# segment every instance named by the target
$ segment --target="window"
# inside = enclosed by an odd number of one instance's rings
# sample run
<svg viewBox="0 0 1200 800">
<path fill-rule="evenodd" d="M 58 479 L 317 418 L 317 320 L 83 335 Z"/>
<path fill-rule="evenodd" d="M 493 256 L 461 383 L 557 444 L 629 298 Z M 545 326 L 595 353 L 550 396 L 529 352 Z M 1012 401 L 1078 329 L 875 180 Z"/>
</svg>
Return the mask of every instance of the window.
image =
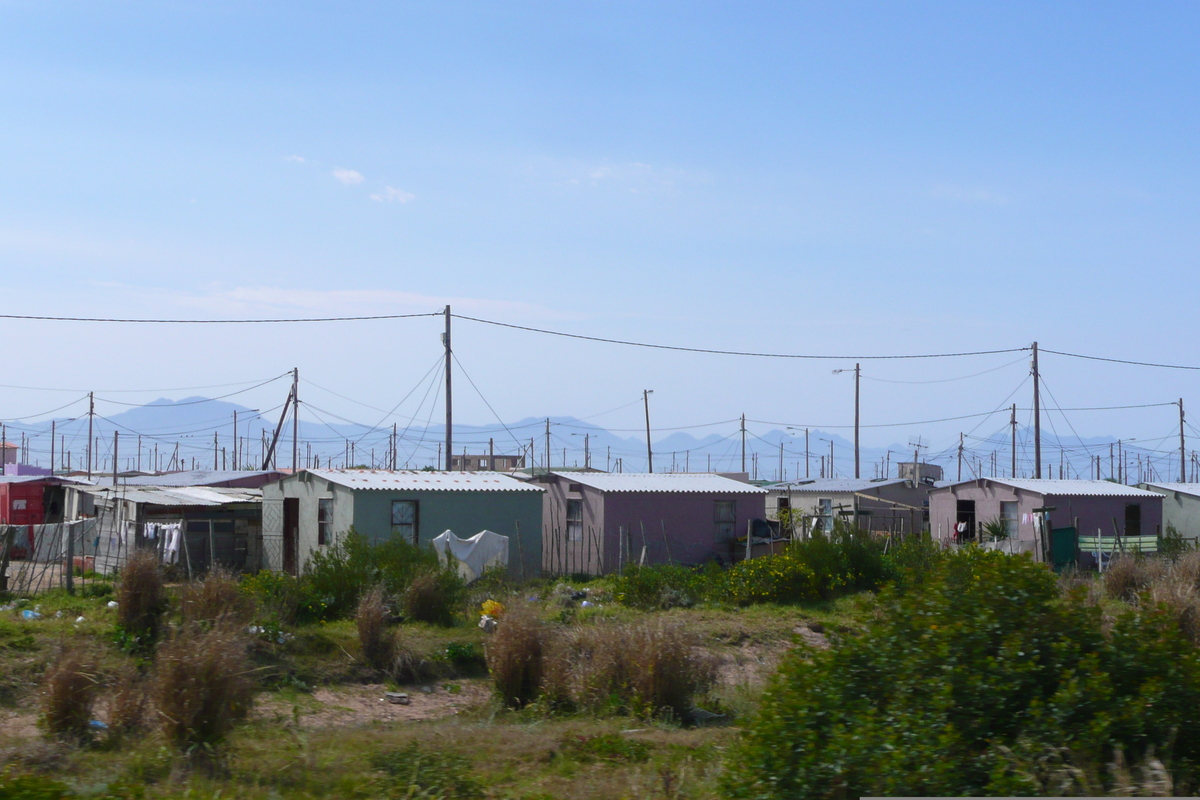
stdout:
<svg viewBox="0 0 1200 800">
<path fill-rule="evenodd" d="M 318 499 L 317 521 L 318 545 L 326 545 L 330 543 L 332 538 L 332 499 Z"/>
<path fill-rule="evenodd" d="M 573 493 L 582 493 L 582 487 L 580 483 L 568 483 L 568 492 Z"/>
<path fill-rule="evenodd" d="M 816 530 L 822 532 L 832 532 L 833 528 L 833 506 L 831 498 L 820 498 L 818 501 L 818 513 L 819 517 L 816 523 Z"/>
<path fill-rule="evenodd" d="M 717 541 L 724 541 L 736 538 L 736 506 L 734 501 L 726 500 L 715 500 L 714 505 L 714 513 L 715 533 Z"/>
<path fill-rule="evenodd" d="M 1140 504 L 1135 503 L 1125 505 L 1125 528 L 1124 535 L 1136 537 L 1141 535 L 1141 513 Z"/>
<path fill-rule="evenodd" d="M 777 509 L 781 511 L 785 511 L 790 509 L 790 497 L 786 496 L 780 496 L 777 500 Z"/>
<path fill-rule="evenodd" d="M 1000 516 L 1004 526 L 1006 534 L 1009 539 L 1016 540 L 1018 533 L 1018 503 L 1015 501 L 1001 501 L 1000 506 Z"/>
<path fill-rule="evenodd" d="M 485 458 L 480 458 L 478 469 L 485 471 L 489 469 L 489 461 Z"/>
<path fill-rule="evenodd" d="M 567 500 L 566 507 L 566 525 L 567 541 L 574 542 L 582 541 L 583 517 L 582 500 Z"/>
<path fill-rule="evenodd" d="M 417 501 L 403 500 L 393 500 L 391 512 L 391 528 L 393 536 L 399 536 L 417 546 L 418 542 L 418 530 Z"/>
</svg>

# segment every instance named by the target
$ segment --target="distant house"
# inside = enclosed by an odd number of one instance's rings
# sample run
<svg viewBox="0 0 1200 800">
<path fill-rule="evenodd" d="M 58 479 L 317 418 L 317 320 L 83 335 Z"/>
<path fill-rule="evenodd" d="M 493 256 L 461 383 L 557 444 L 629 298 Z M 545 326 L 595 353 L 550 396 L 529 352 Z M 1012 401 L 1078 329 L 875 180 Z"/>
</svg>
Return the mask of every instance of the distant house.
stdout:
<svg viewBox="0 0 1200 800">
<path fill-rule="evenodd" d="M 352 527 L 375 544 L 397 537 L 422 547 L 447 529 L 464 538 L 487 529 L 510 538 L 509 569 L 511 576 L 535 577 L 541 562 L 542 487 L 496 472 L 392 471 L 359 469 L 305 470 L 263 487 L 264 568 L 297 574 L 313 552 L 332 543 Z"/>
<path fill-rule="evenodd" d="M 981 478 L 932 489 L 930 496 L 930 523 L 933 536 L 945 542 L 978 541 L 981 537 L 983 524 L 994 520 L 1005 526 L 1013 549 L 1033 553 L 1038 560 L 1052 560 L 1057 564 L 1074 563 L 1077 557 L 1082 566 L 1094 565 L 1093 552 L 1138 549 L 1145 551 L 1155 549 L 1163 521 L 1163 494 L 1107 481 Z M 1039 517 L 1048 516 L 1050 531 L 1043 530 Z"/>
<path fill-rule="evenodd" d="M 839 518 L 868 530 L 901 534 L 924 530 L 928 519 L 930 491 L 935 487 L 931 481 L 913 483 L 909 480 L 876 480 L 835 478 L 786 482 L 769 485 L 766 506 L 767 518 L 779 520 L 779 509 L 792 509 L 797 517 L 804 516 L 804 530 L 780 530 L 781 535 L 805 534 L 815 530 L 830 531 L 834 520 Z"/>
<path fill-rule="evenodd" d="M 273 470 L 252 471 L 240 470 L 208 470 L 200 469 L 159 474 L 144 474 L 118 478 L 121 485 L 140 486 L 181 487 L 186 486 L 226 488 L 260 488 L 265 485 L 280 480 L 291 471 Z"/>
<path fill-rule="evenodd" d="M 10 475 L 0 475 L 0 524 L 11 525 L 36 525 L 63 522 L 66 506 L 66 486 L 86 483 L 79 480 L 70 478 L 33 475 Z"/>
<path fill-rule="evenodd" d="M 614 473 L 551 471 L 534 479 L 547 489 L 544 496 L 542 570 L 558 574 L 570 573 L 603 574 L 617 570 L 622 563 L 669 563 L 696 564 L 715 559 L 731 562 L 739 550 L 736 539 L 746 536 L 754 520 L 764 520 L 766 490 L 711 473 Z"/>
<path fill-rule="evenodd" d="M 1138 484 L 1140 488 L 1163 495 L 1163 530 L 1166 531 L 1170 525 L 1185 538 L 1194 542 L 1200 541 L 1200 484 L 1167 482 L 1161 483 L 1145 482 Z"/>
<path fill-rule="evenodd" d="M 451 456 L 451 471 L 464 471 L 468 472 L 489 471 L 508 471 L 523 468 L 525 464 L 525 455 L 495 454 L 497 455 L 485 454 L 477 455 L 464 454 Z"/>
</svg>

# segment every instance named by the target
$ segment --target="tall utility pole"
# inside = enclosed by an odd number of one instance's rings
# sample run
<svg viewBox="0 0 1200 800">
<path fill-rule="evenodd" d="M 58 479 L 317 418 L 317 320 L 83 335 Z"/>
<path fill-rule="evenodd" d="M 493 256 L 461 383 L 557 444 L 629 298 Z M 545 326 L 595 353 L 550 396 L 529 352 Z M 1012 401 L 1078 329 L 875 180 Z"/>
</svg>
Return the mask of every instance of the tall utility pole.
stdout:
<svg viewBox="0 0 1200 800">
<path fill-rule="evenodd" d="M 1011 416 L 1010 420 L 1011 432 L 1011 472 L 1010 476 L 1013 480 L 1017 478 L 1017 432 L 1016 409 L 1016 404 L 1014 403 L 1011 408 Z"/>
<path fill-rule="evenodd" d="M 805 477 L 807 480 L 810 476 L 810 459 L 809 436 L 809 429 L 805 427 Z"/>
<path fill-rule="evenodd" d="M 293 368 L 293 375 L 292 397 L 293 441 L 293 448 L 292 467 L 293 475 L 298 471 L 299 463 L 298 430 L 298 409 L 299 405 L 298 394 L 298 368 Z"/>
<path fill-rule="evenodd" d="M 231 467 L 236 471 L 238 468 L 238 438 L 237 415 L 236 409 L 233 413 L 233 434 L 232 457 Z M 139 445 L 139 459 L 140 457 L 140 443 Z"/>
<path fill-rule="evenodd" d="M 549 474 L 551 459 L 551 446 L 550 423 L 550 419 L 546 418 L 545 435 L 545 462 L 544 466 L 546 474 Z"/>
<path fill-rule="evenodd" d="M 781 482 L 785 480 L 783 471 L 784 467 L 784 444 L 781 439 L 779 449 L 779 468 L 777 480 Z"/>
<path fill-rule="evenodd" d="M 117 486 L 118 482 L 119 463 L 118 462 L 118 443 L 119 431 L 114 430 L 113 451 L 113 470 L 112 474 L 113 486 Z"/>
<path fill-rule="evenodd" d="M 90 480 L 92 476 L 93 436 L 94 400 L 94 393 L 89 391 L 88 433 L 87 462 L 87 478 Z"/>
<path fill-rule="evenodd" d="M 741 472 L 746 473 L 746 438 L 745 415 L 744 412 L 741 416 Z"/>
<path fill-rule="evenodd" d="M 213 454 L 214 460 L 213 470 L 215 471 L 219 469 L 219 464 L 218 433 L 214 430 Z"/>
<path fill-rule="evenodd" d="M 50 455 L 50 474 L 53 475 L 55 470 L 55 420 L 52 419 L 51 424 Z"/>
<path fill-rule="evenodd" d="M 448 303 L 444 308 L 445 322 L 445 331 L 443 335 L 443 340 L 445 351 L 445 413 L 446 419 L 445 468 L 448 472 L 451 468 L 452 458 L 452 357 L 451 334 L 451 308 Z"/>
<path fill-rule="evenodd" d="M 958 447 L 957 460 L 957 480 L 961 482 L 962 478 L 963 441 L 964 437 L 963 433 L 960 432 L 960 442 Z"/>
<path fill-rule="evenodd" d="M 494 438 L 489 437 L 489 470 L 494 471 L 496 470 L 495 464 L 494 447 Z"/>
<path fill-rule="evenodd" d="M 1040 422 L 1040 381 L 1038 355 L 1038 344 L 1036 340 L 1032 345 L 1033 406 L 1035 449 L 1035 479 L 1042 478 Z"/>
<path fill-rule="evenodd" d="M 861 374 L 860 365 L 856 362 L 855 369 L 855 402 L 854 425 L 854 474 L 856 479 L 861 478 L 860 471 L 860 382 Z"/>
<path fill-rule="evenodd" d="M 1180 414 L 1180 482 L 1186 482 L 1185 445 L 1184 420 L 1184 409 L 1183 400 L 1181 397 L 1178 402 Z"/>
<path fill-rule="evenodd" d="M 651 431 L 649 410 L 648 401 L 648 395 L 654 390 L 643 390 L 643 394 L 646 426 L 646 438 L 648 462 L 648 472 L 653 474 L 653 461 L 651 439 Z"/>
<path fill-rule="evenodd" d="M 590 468 L 590 448 L 589 444 L 590 438 L 590 433 L 585 433 L 584 438 L 584 449 L 585 461 L 584 465 L 585 469 Z"/>
</svg>

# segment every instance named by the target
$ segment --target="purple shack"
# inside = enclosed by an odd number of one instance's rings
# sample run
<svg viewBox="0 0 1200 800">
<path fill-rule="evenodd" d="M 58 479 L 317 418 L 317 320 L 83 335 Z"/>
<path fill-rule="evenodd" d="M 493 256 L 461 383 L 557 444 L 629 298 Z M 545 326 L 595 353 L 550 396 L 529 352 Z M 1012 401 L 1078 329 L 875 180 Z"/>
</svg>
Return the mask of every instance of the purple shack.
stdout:
<svg viewBox="0 0 1200 800">
<path fill-rule="evenodd" d="M 710 473 L 609 473 L 552 471 L 535 478 L 546 489 L 543 499 L 543 570 L 550 574 L 582 573 L 597 575 L 615 571 L 624 563 L 664 564 L 698 564 L 709 560 L 732 561 L 753 521 L 765 519 L 766 490 L 747 483 Z"/>
<path fill-rule="evenodd" d="M 1138 542 L 1142 539 L 1152 539 L 1162 532 L 1162 495 L 1110 481 L 980 478 L 933 489 L 930 493 L 930 529 L 933 537 L 944 542 L 980 541 L 984 522 L 999 521 L 1006 529 L 1008 550 L 1033 553 L 1037 560 L 1052 560 L 1057 566 L 1075 562 L 1079 556 L 1081 539 L 1106 539 Z M 1041 516 L 1048 516 L 1050 531 L 1042 531 Z"/>
</svg>

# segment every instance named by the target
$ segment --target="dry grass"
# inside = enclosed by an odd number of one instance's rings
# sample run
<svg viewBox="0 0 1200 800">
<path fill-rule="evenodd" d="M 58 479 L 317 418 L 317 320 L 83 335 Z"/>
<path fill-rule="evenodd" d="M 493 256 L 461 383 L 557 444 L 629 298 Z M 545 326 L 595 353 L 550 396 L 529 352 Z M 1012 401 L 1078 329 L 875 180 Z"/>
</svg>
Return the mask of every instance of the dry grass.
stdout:
<svg viewBox="0 0 1200 800">
<path fill-rule="evenodd" d="M 147 724 L 147 713 L 149 705 L 149 688 L 146 680 L 133 669 L 128 667 L 118 678 L 109 702 L 108 724 L 111 732 L 117 735 L 125 735 L 142 730 Z"/>
<path fill-rule="evenodd" d="M 1133 556 L 1120 556 L 1113 559 L 1103 574 L 1103 580 L 1106 593 L 1111 597 L 1129 602 L 1136 602 L 1139 594 L 1148 589 L 1157 581 L 1161 581 L 1168 574 L 1168 566 L 1159 558 L 1141 558 Z"/>
<path fill-rule="evenodd" d="M 115 599 L 118 604 L 117 612 L 118 620 L 123 630 L 147 647 L 158 639 L 162 615 L 168 606 L 160 567 L 156 555 L 149 550 L 140 550 L 131 557 L 120 572 L 115 591 Z"/>
<path fill-rule="evenodd" d="M 685 718 L 694 706 L 694 697 L 710 688 L 716 680 L 716 662 L 697 648 L 697 642 L 679 627 L 658 622 L 580 627 L 562 637 L 564 644 L 554 648 L 557 664 L 547 671 L 547 696 L 567 698 L 574 707 L 594 712 L 623 712 L 649 717 L 669 712 L 679 719 Z"/>
<path fill-rule="evenodd" d="M 89 731 L 89 724 L 93 717 L 93 707 L 100 685 L 95 663 L 78 650 L 71 650 L 62 655 L 47 674 L 42 690 L 42 713 L 47 732 L 58 737 L 85 738 Z"/>
<path fill-rule="evenodd" d="M 388 628 L 390 617 L 390 610 L 385 602 L 385 594 L 382 587 L 376 587 L 363 595 L 358 604 L 355 619 L 358 636 L 364 661 L 374 669 L 388 670 L 393 668 L 397 649 L 396 634 Z"/>
<path fill-rule="evenodd" d="M 511 707 L 520 708 L 536 700 L 542 690 L 549 636 L 548 626 L 540 619 L 536 610 L 528 605 L 514 604 L 507 611 L 485 648 L 486 660 L 498 693 L 504 702 Z"/>
<path fill-rule="evenodd" d="M 450 574 L 440 569 L 431 569 L 417 573 L 403 593 L 403 604 L 406 615 L 410 620 L 448 626 L 453 621 L 454 605 L 457 586 L 452 585 L 455 581 Z"/>
<path fill-rule="evenodd" d="M 171 640 L 161 646 L 156 657 L 153 696 L 163 734 L 169 742 L 185 752 L 210 751 L 228 735 L 235 723 L 245 717 L 253 702 L 253 685 L 249 676 L 248 641 L 243 633 L 229 624 L 219 624 L 208 630 L 195 626 L 187 626 Z"/>
<path fill-rule="evenodd" d="M 253 601 L 240 590 L 237 577 L 230 571 L 222 567 L 216 567 L 207 573 L 203 579 L 184 584 L 181 591 L 181 613 L 185 623 L 201 622 L 212 623 L 223 620 L 246 624 L 252 620 L 255 612 Z"/>
</svg>

